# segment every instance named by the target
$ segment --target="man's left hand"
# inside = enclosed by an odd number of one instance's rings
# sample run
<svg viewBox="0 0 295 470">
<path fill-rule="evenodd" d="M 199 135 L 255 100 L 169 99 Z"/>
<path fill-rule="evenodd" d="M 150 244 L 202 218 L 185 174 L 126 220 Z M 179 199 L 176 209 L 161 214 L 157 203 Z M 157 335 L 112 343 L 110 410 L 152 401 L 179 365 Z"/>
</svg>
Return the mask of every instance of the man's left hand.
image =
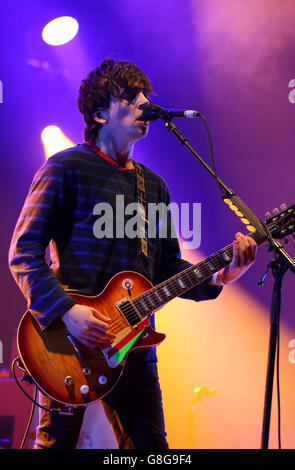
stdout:
<svg viewBox="0 0 295 470">
<path fill-rule="evenodd" d="M 234 236 L 236 237 L 233 243 L 233 257 L 232 261 L 229 265 L 224 268 L 222 275 L 222 280 L 223 284 L 230 284 L 234 282 L 245 273 L 254 262 L 256 258 L 257 245 L 255 241 L 249 236 L 244 235 L 239 232 Z"/>
</svg>

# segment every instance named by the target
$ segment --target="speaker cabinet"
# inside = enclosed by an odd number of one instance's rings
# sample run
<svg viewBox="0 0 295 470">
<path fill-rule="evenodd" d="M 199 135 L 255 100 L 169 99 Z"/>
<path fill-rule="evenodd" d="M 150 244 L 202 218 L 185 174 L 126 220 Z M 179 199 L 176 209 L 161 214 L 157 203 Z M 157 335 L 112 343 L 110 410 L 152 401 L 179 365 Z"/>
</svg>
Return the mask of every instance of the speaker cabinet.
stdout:
<svg viewBox="0 0 295 470">
<path fill-rule="evenodd" d="M 12 445 L 14 428 L 14 424 L 15 416 L 4 415 L 0 417 L 0 449 L 12 449 Z"/>
<path fill-rule="evenodd" d="M 5 378 L 0 378 L 0 447 L 17 449 L 19 448 L 26 429 L 31 409 L 31 403 L 27 397 L 21 392 L 15 382 L 14 378 L 9 377 Z M 30 389 L 33 390 L 32 387 L 27 386 L 26 389 L 30 394 Z"/>
</svg>

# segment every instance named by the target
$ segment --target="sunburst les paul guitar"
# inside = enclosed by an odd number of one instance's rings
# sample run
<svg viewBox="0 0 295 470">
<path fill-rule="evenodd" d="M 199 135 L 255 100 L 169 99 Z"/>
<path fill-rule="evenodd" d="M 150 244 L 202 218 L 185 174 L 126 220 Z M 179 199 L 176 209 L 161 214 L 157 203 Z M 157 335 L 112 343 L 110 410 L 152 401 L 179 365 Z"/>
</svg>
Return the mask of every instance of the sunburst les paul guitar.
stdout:
<svg viewBox="0 0 295 470">
<path fill-rule="evenodd" d="M 150 316 L 169 301 L 196 286 L 230 263 L 233 255 L 233 245 L 231 244 L 197 264 L 190 267 L 160 284 L 154 287 L 147 278 L 135 272 L 129 271 L 120 272 L 113 277 L 102 292 L 96 296 L 71 295 L 78 304 L 90 306 L 111 318 L 109 331 L 116 335 L 110 346 L 103 349 L 87 347 L 70 335 L 61 319 L 57 318 L 46 329 L 41 330 L 38 323 L 28 310 L 23 316 L 18 327 L 17 340 L 18 350 L 22 364 L 39 389 L 52 398 L 69 406 L 87 405 L 100 399 L 110 392 L 117 383 L 123 371 L 126 358 L 129 352 L 140 348 L 155 347 L 164 340 L 165 335 L 157 332 L 150 326 Z M 273 238 L 281 239 L 295 231 L 295 204 L 279 214 L 268 219 L 266 224 Z M 260 233 L 255 232 L 248 234 L 260 245 L 267 241 Z"/>
</svg>

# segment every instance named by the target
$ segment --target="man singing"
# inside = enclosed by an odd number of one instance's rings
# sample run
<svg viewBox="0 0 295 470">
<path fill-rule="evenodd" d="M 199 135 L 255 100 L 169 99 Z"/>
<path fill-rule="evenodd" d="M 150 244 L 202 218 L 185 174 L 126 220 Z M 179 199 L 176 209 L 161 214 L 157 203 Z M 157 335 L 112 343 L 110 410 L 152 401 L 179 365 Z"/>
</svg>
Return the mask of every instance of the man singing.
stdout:
<svg viewBox="0 0 295 470">
<path fill-rule="evenodd" d="M 50 157 L 35 175 L 14 231 L 9 256 L 11 272 L 27 300 L 28 308 L 43 330 L 55 319 L 60 316 L 71 335 L 86 346 L 103 348 L 110 345 L 114 337 L 109 328 L 110 318 L 93 308 L 76 303 L 70 294 L 98 295 L 117 272 L 129 270 L 143 274 L 155 285 L 189 267 L 190 263 L 181 259 L 178 240 L 167 230 L 167 237 L 154 237 L 148 240 L 147 260 L 142 256 L 140 240 L 126 235 L 118 237 L 114 229 L 113 236 L 97 237 L 93 229 L 97 218 L 94 208 L 98 202 L 108 203 L 114 209 L 117 195 L 124 195 L 124 205 L 137 202 L 136 165 L 143 169 L 147 204 L 170 203 L 169 191 L 163 179 L 133 158 L 134 144 L 148 134 L 149 123 L 142 120 L 142 105 L 148 102 L 152 88 L 149 78 L 132 62 L 106 59 L 82 81 L 77 104 L 85 120 L 84 142 Z M 124 449 L 168 449 L 165 430 L 161 392 L 158 379 L 156 350 L 152 348 L 129 352 L 122 376 L 115 388 L 101 400 L 106 415 L 113 429 L 119 448 Z M 187 292 L 183 297 L 197 301 L 217 298 L 223 286 L 238 279 L 255 260 L 256 244 L 251 238 L 238 233 L 234 242 L 233 259 L 221 272 Z M 35 448 L 75 448 L 83 421 L 85 407 L 76 407 L 72 415 L 54 413 L 41 409 L 36 435 Z M 40 392 L 40 402 L 46 408 L 62 408 L 59 404 Z M 50 265 L 46 263 L 45 252 L 50 244 Z M 154 326 L 153 315 L 150 324 Z M 118 222 L 115 214 L 113 222 Z"/>
</svg>

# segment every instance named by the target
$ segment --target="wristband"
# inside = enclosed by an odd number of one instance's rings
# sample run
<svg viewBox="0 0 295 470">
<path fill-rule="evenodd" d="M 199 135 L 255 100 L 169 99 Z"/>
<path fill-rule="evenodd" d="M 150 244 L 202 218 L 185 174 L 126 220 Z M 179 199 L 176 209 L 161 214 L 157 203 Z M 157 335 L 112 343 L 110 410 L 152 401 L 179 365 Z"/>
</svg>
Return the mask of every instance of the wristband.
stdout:
<svg viewBox="0 0 295 470">
<path fill-rule="evenodd" d="M 220 270 L 212 276 L 212 283 L 218 286 L 222 286 L 227 284 L 223 281 L 223 276 L 224 268 Z"/>
</svg>

